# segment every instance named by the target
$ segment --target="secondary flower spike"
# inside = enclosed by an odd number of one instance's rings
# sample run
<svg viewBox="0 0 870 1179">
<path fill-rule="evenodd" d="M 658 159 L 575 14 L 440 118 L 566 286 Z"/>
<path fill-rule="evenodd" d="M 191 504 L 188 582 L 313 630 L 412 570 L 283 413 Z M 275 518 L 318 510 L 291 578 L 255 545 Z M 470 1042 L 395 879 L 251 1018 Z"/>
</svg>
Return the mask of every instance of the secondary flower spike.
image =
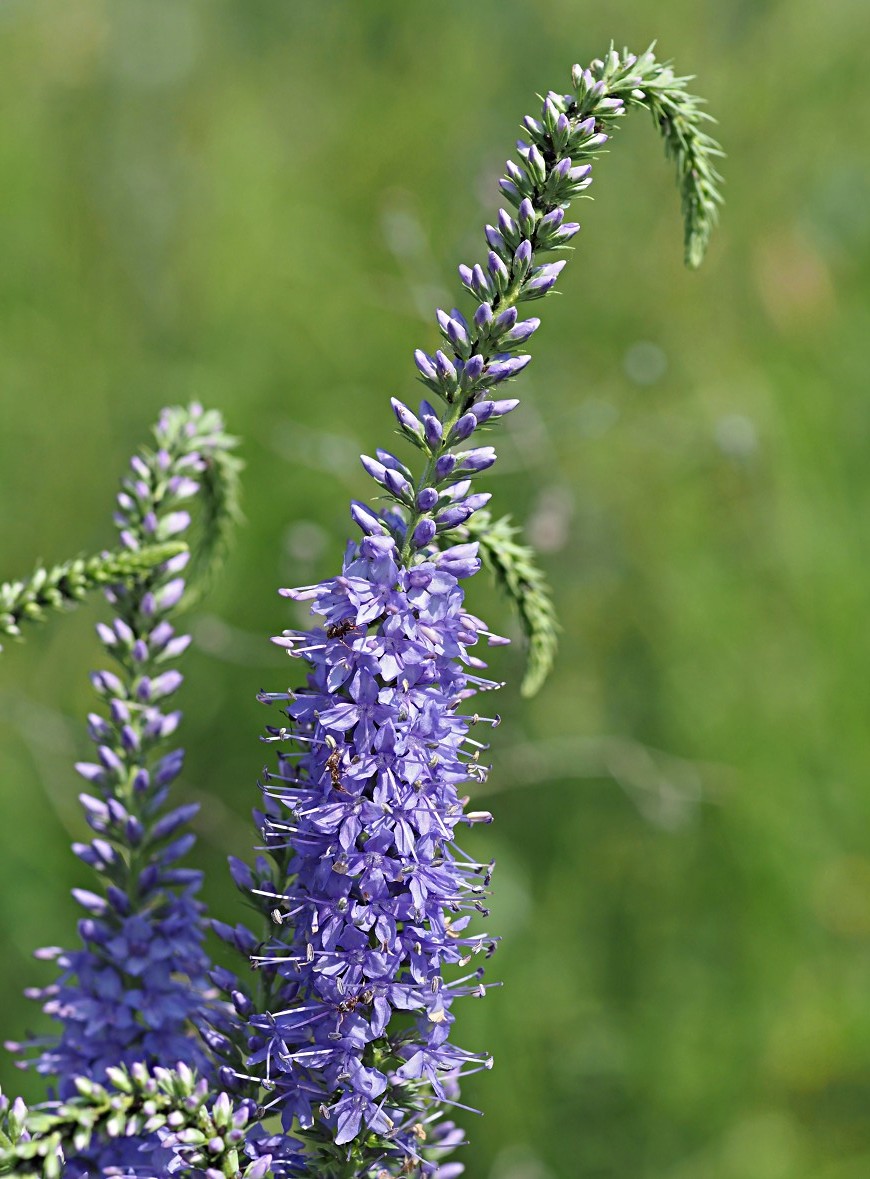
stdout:
<svg viewBox="0 0 870 1179">
<path fill-rule="evenodd" d="M 112 624 L 98 623 L 97 632 L 116 669 L 94 672 L 91 681 L 105 708 L 89 716 L 89 732 L 96 748 L 96 760 L 76 765 L 89 788 L 80 797 L 94 839 L 73 845 L 74 852 L 99 876 L 99 891 L 75 889 L 74 896 L 86 913 L 79 923 L 80 945 L 74 950 L 45 949 L 37 956 L 57 960 L 61 973 L 55 984 L 33 993 L 61 1026 L 58 1037 L 32 1043 L 42 1051 L 28 1065 L 57 1078 L 60 1098 L 74 1096 L 79 1077 L 103 1083 L 107 1067 L 186 1063 L 208 1073 L 209 1061 L 192 1029 L 203 1013 L 209 961 L 203 949 L 202 905 L 196 900 L 202 873 L 179 865 L 195 840 L 187 825 L 198 808 L 190 805 L 167 809 L 170 785 L 183 767 L 183 750 L 167 747 L 182 718 L 172 701 L 184 678 L 174 665 L 190 643 L 190 636 L 178 634 L 170 620 L 185 590 L 184 570 L 190 555 L 184 551 L 133 584 L 106 591 L 115 613 Z M 155 430 L 156 448 L 135 456 L 117 499 L 116 521 L 125 550 L 186 538 L 191 520 L 187 508 L 199 491 L 208 466 L 232 445 L 217 414 L 193 409 L 164 411 Z M 155 1137 L 107 1139 L 80 1157 L 67 1158 L 66 1176 L 158 1173 L 166 1154 Z"/>
<path fill-rule="evenodd" d="M 575 67 L 573 94 L 547 94 L 540 119 L 526 118 L 517 161 L 509 161 L 501 187 L 514 212 L 502 211 L 486 231 L 486 261 L 460 268 L 460 279 L 477 304 L 470 319 L 456 308 L 435 315 L 443 347 L 415 353 L 416 368 L 429 396 L 416 410 L 392 398 L 398 431 L 424 458 L 419 477 L 389 450 L 361 460 L 388 505 L 352 504 L 351 516 L 363 536 L 348 545 L 340 575 L 314 585 L 282 592 L 318 617 L 314 630 L 287 630 L 274 641 L 308 666 L 304 688 L 260 694 L 264 703 L 281 703 L 287 719 L 268 729 L 263 740 L 278 747 L 277 763 L 263 772 L 262 851 L 253 870 L 234 860 L 234 880 L 257 901 L 269 925 L 265 938 L 221 925 L 219 932 L 249 958 L 260 984 L 250 991 L 225 970 L 214 975 L 249 1028 L 244 1044 L 221 1022 L 227 1064 L 221 1080 L 264 1090 L 264 1108 L 303 1128 L 314 1172 L 329 1179 L 380 1179 L 395 1175 L 458 1176 L 463 1165 L 441 1161 L 463 1138 L 446 1113 L 458 1104 L 458 1079 L 491 1063 L 487 1055 L 461 1049 L 453 1038 L 454 1000 L 486 993 L 480 961 L 493 950 L 493 939 L 469 926 L 473 915 L 485 912 L 492 865 L 478 862 L 460 847 L 465 826 L 491 821 L 489 813 L 466 809 L 475 784 L 487 775 L 482 726 L 498 724 L 498 716 L 480 717 L 474 697 L 501 685 L 486 677 L 477 646 L 502 642 L 466 609 L 461 581 L 479 570 L 472 518 L 491 498 L 471 485 L 496 459 L 481 435 L 518 404 L 501 390 L 530 363 L 522 349 L 539 326 L 538 318 L 519 319 L 518 307 L 551 293 L 566 262 L 541 257 L 566 248 L 579 226 L 565 221 L 565 208 L 591 182 L 590 164 L 629 105 L 650 108 L 677 160 L 687 220 L 687 259 L 696 263 L 716 216 L 715 144 L 699 131 L 699 105 L 654 57 L 612 53 L 586 70 Z"/>
</svg>

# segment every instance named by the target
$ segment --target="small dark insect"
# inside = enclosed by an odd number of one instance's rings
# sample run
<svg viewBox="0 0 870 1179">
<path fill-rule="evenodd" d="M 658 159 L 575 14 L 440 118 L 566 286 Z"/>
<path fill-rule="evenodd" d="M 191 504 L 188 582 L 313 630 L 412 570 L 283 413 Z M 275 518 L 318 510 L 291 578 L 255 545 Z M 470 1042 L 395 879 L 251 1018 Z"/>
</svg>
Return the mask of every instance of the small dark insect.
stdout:
<svg viewBox="0 0 870 1179">
<path fill-rule="evenodd" d="M 352 631 L 356 629 L 356 623 L 351 619 L 346 619 L 341 622 L 330 626 L 326 630 L 326 637 L 329 639 L 339 639 L 344 637 Z"/>
<path fill-rule="evenodd" d="M 340 772 L 341 756 L 340 749 L 336 746 L 329 755 L 326 762 L 326 767 L 330 775 L 333 787 L 337 790 L 343 793 L 347 793 L 341 782 Z"/>
<path fill-rule="evenodd" d="M 368 1004 L 372 1002 L 374 996 L 372 990 L 365 990 L 357 994 L 350 996 L 339 1004 L 338 1009 L 342 1014 L 353 1012 L 359 1003 Z"/>
</svg>

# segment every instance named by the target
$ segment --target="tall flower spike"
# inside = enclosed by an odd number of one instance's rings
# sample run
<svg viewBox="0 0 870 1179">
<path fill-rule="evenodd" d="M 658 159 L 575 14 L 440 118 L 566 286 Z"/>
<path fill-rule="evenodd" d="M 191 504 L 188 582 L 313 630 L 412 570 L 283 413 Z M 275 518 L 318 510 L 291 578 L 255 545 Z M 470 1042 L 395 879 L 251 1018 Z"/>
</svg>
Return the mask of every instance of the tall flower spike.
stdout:
<svg viewBox="0 0 870 1179">
<path fill-rule="evenodd" d="M 203 950 L 202 906 L 196 899 L 201 873 L 178 865 L 195 841 L 187 828 L 196 806 L 166 807 L 170 785 L 182 768 L 183 750 L 165 747 L 176 732 L 181 716 L 171 703 L 184 678 L 175 666 L 191 639 L 176 632 L 171 620 L 185 592 L 184 570 L 190 555 L 184 550 L 136 582 L 106 591 L 116 617 L 111 624 L 98 623 L 97 632 L 116 669 L 94 672 L 91 680 L 106 709 L 89 717 L 89 733 L 96 747 L 96 760 L 76 766 L 89 788 L 80 798 L 94 839 L 72 845 L 77 856 L 99 875 L 99 891 L 78 889 L 73 893 L 86 914 L 79 924 L 80 948 L 67 951 L 49 947 L 36 956 L 57 960 L 61 973 L 56 983 L 35 994 L 44 1000 L 44 1011 L 62 1024 L 57 1039 L 32 1042 L 42 1051 L 27 1064 L 58 1079 L 61 1099 L 74 1095 L 81 1077 L 101 1083 L 109 1066 L 182 1062 L 206 1070 L 209 1062 L 192 1030 L 201 1017 L 209 963 Z M 226 435 L 219 415 L 196 406 L 163 411 L 155 431 L 155 448 L 135 456 L 117 499 L 116 520 L 123 548 L 134 555 L 147 546 L 184 540 L 192 523 L 188 507 L 217 469 L 234 473 L 233 440 Z M 160 1158 L 157 1138 L 135 1136 L 95 1141 L 81 1157 L 68 1160 L 67 1176 L 75 1176 L 90 1167 L 95 1174 L 156 1174 Z"/>
<path fill-rule="evenodd" d="M 259 824 L 265 851 L 252 870 L 233 862 L 234 879 L 265 912 L 266 937 L 220 926 L 223 936 L 249 957 L 260 983 L 249 991 L 225 971 L 216 976 L 250 1029 L 246 1046 L 226 1036 L 226 1061 L 248 1057 L 236 1066 L 236 1081 L 264 1091 L 264 1107 L 306 1130 L 313 1172 L 328 1179 L 406 1175 L 458 1176 L 463 1167 L 438 1161 L 463 1138 L 444 1113 L 458 1103 L 457 1079 L 490 1064 L 488 1057 L 460 1049 L 452 1039 L 455 998 L 486 993 L 477 956 L 487 956 L 495 943 L 467 927 L 484 908 L 493 865 L 474 862 L 456 843 L 462 826 L 491 820 L 486 812 L 467 811 L 464 790 L 486 777 L 478 725 L 499 723 L 472 710 L 474 695 L 501 686 L 485 676 L 476 645 L 501 641 L 465 609 L 460 581 L 478 570 L 477 543 L 469 540 L 470 521 L 491 497 L 472 489 L 472 478 L 492 465 L 496 455 L 475 436 L 518 405 L 497 387 L 515 378 L 531 359 L 520 349 L 538 327 L 538 319 L 519 320 L 517 306 L 550 294 L 565 262 L 541 260 L 541 254 L 563 249 L 579 228 L 563 219 L 570 200 L 589 186 L 592 160 L 629 105 L 648 107 L 677 158 L 687 217 L 688 260 L 695 263 L 717 212 L 714 143 L 700 133 L 698 105 L 671 71 L 651 56 L 613 53 L 574 74 L 574 94 L 547 94 L 540 119 L 527 119 L 518 162 L 509 162 L 501 187 L 516 213 L 500 212 L 497 226 L 488 226 L 486 264 L 460 268 L 460 278 L 479 306 L 470 321 L 455 309 L 436 316 L 445 349 L 414 354 L 420 379 L 441 406 L 422 401 L 418 412 L 392 399 L 400 434 L 425 457 L 419 479 L 389 451 L 362 462 L 391 505 L 381 510 L 356 502 L 350 511 L 363 539 L 349 544 L 340 576 L 284 593 L 295 602 L 308 602 L 322 623 L 310 631 L 287 630 L 274 641 L 308 665 L 307 685 L 295 692 L 262 693 L 261 700 L 282 705 L 288 721 L 267 729 L 264 741 L 279 744 L 277 766 L 264 770 Z"/>
</svg>

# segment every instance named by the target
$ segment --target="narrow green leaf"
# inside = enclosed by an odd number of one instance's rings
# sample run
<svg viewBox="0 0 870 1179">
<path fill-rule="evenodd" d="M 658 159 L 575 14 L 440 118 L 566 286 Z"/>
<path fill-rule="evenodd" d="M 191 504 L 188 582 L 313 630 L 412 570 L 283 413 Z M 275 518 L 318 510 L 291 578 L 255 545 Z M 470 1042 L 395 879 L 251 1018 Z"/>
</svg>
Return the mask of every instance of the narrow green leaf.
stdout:
<svg viewBox="0 0 870 1179">
<path fill-rule="evenodd" d="M 508 516 L 493 522 L 488 513 L 479 510 L 466 527 L 471 538 L 478 542 L 481 560 L 494 575 L 497 583 L 512 601 L 517 611 L 527 642 L 527 662 L 521 690 L 523 696 L 531 697 L 539 691 L 551 671 L 557 650 L 559 626 L 554 606 L 546 579 L 536 562 L 536 554 L 532 548 L 517 541 L 521 530 L 512 524 Z"/>
</svg>

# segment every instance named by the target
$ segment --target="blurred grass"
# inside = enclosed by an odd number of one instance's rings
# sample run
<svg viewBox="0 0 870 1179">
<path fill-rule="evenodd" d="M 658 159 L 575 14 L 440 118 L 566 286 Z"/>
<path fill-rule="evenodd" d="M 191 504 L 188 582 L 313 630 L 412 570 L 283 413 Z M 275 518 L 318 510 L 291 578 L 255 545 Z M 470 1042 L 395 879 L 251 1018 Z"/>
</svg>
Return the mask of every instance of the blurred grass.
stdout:
<svg viewBox="0 0 870 1179">
<path fill-rule="evenodd" d="M 616 40 L 641 48 L 654 38 L 708 97 L 729 156 L 724 226 L 700 275 L 682 271 L 677 199 L 650 127 L 634 122 L 599 167 L 577 254 L 546 314 L 521 413 L 504 435 L 491 489 L 541 546 L 566 631 L 555 677 L 533 703 L 504 691 L 489 801 L 498 819 L 475 843 L 499 861 L 491 927 L 505 938 L 492 970 L 507 985 L 460 1015 L 465 1042 L 495 1051 L 496 1070 L 467 1084 L 466 1096 L 487 1114 L 471 1121 L 467 1166 L 472 1179 L 859 1179 L 870 1167 L 870 870 L 867 593 L 870 413 L 865 370 L 870 311 L 865 0 L 747 0 L 526 4 L 511 0 L 426 5 L 322 0 L 318 3 L 9 0 L 0 10 L 0 577 L 111 542 L 110 503 L 121 469 L 163 404 L 199 397 L 245 438 L 247 527 L 195 626 L 185 699 L 188 760 L 182 791 L 206 801 L 195 860 L 209 872 L 212 911 L 240 912 L 222 864 L 227 851 L 246 852 L 263 714 L 253 693 L 284 682 L 286 666 L 264 639 L 287 623 L 274 589 L 331 572 L 349 528 L 345 500 L 365 489 L 354 455 L 390 438 L 387 396 L 413 390 L 410 350 L 434 342 L 432 308 L 456 290 L 455 263 L 480 255 L 480 226 L 497 206 L 494 181 L 532 96 Z M 84 879 L 66 844 L 80 830 L 72 762 L 84 747 L 82 717 L 93 704 L 84 671 L 97 659 L 93 607 L 56 624 L 0 661 L 0 933 L 4 1034 L 16 1037 L 37 1018 L 19 992 L 46 974 L 28 959 L 33 946 L 68 941 L 76 913 L 67 890 Z M 478 585 L 474 607 L 504 626 L 504 606 Z M 38 1087 L 4 1062 L 1 1082 L 34 1095 Z M 520 654 L 499 655 L 498 673 L 518 684 Z"/>
</svg>

